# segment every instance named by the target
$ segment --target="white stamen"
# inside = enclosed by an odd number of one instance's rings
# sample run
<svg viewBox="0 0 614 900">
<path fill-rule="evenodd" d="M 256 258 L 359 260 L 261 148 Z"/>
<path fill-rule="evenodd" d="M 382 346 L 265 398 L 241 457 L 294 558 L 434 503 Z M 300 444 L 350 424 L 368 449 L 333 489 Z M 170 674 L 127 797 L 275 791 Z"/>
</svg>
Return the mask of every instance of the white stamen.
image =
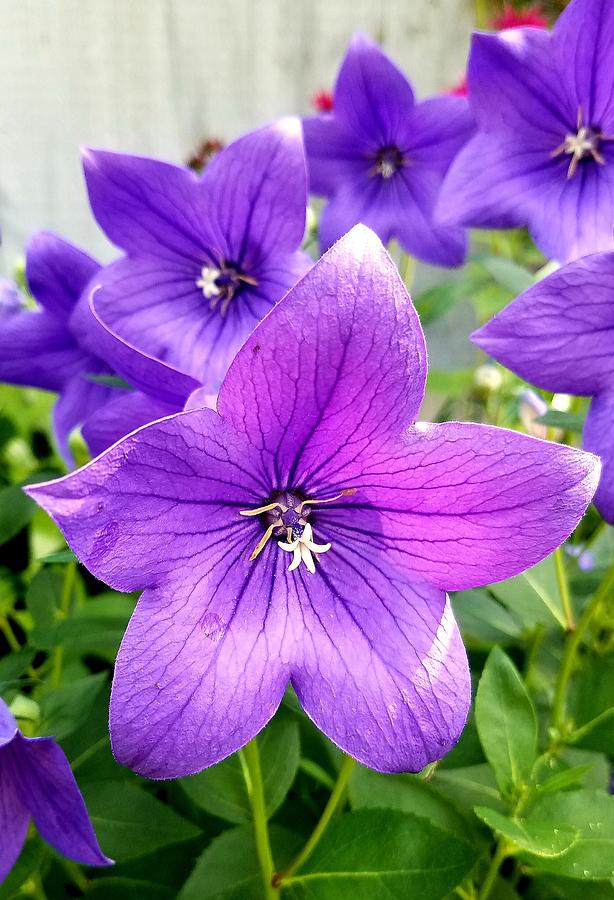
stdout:
<svg viewBox="0 0 614 900">
<path fill-rule="evenodd" d="M 293 553 L 293 559 L 287 571 L 292 571 L 298 567 L 302 561 L 310 573 L 315 574 L 315 562 L 313 558 L 312 553 L 318 554 L 328 552 L 331 548 L 332 544 L 317 544 L 313 542 L 313 528 L 308 522 L 304 527 L 302 535 L 291 542 L 278 542 L 278 546 L 284 551 Z"/>
<path fill-rule="evenodd" d="M 216 282 L 217 278 L 221 275 L 221 271 L 217 268 L 204 266 L 201 271 L 201 276 L 196 282 L 196 286 L 200 287 L 205 298 L 210 299 L 219 296 L 221 292 L 220 288 Z"/>
</svg>

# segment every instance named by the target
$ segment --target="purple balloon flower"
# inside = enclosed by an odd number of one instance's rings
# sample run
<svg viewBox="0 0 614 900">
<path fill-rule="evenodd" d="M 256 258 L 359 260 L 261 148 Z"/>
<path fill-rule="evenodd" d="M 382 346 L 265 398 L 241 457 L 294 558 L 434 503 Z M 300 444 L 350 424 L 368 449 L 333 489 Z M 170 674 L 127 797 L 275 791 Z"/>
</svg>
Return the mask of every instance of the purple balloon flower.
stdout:
<svg viewBox="0 0 614 900">
<path fill-rule="evenodd" d="M 584 446 L 601 457 L 603 466 L 601 481 L 595 496 L 595 504 L 604 518 L 614 525 L 614 306 L 612 299 L 614 288 L 614 252 L 588 256 L 567 265 L 528 289 L 471 337 L 475 343 L 504 365 L 526 380 L 545 390 L 592 397 L 583 437 Z"/>
<path fill-rule="evenodd" d="M 4 278 L 0 278 L 0 323 L 12 316 L 16 313 L 22 311 L 24 307 L 24 303 L 17 287 L 14 283 Z"/>
<path fill-rule="evenodd" d="M 242 137 L 216 155 L 199 177 L 193 171 L 151 159 L 91 150 L 85 152 L 84 167 L 92 210 L 103 230 L 127 255 L 100 274 L 102 288 L 98 302 L 101 316 L 118 334 L 157 357 L 198 378 L 206 387 L 216 391 L 233 357 L 254 326 L 305 272 L 312 262 L 299 250 L 306 222 L 306 172 L 300 124 L 296 119 L 286 119 Z"/>
<path fill-rule="evenodd" d="M 419 320 L 392 261 L 373 232 L 359 226 L 336 244 L 258 326 L 236 357 L 221 387 L 217 409 L 181 413 L 140 429 L 76 474 L 26 490 L 50 513 L 81 560 L 98 577 L 121 591 L 145 588 L 122 643 L 116 665 L 110 716 L 113 749 L 119 761 L 154 779 L 186 775 L 221 760 L 251 739 L 273 715 L 290 680 L 308 716 L 339 746 L 369 766 L 384 771 L 419 770 L 451 749 L 463 727 L 471 695 L 466 655 L 445 590 L 466 588 L 509 577 L 537 562 L 565 539 L 582 515 L 598 481 L 599 461 L 590 454 L 493 427 L 465 424 L 412 425 L 422 401 L 426 375 L 425 345 Z"/>
<path fill-rule="evenodd" d="M 614 247 L 614 65 L 611 52 L 614 41 L 614 4 L 609 0 L 572 0 L 550 33 L 543 29 L 521 28 L 495 34 L 475 33 L 468 66 L 469 98 L 480 132 L 464 147 L 449 170 L 441 195 L 438 211 L 440 221 L 484 228 L 513 228 L 527 224 L 536 243 L 545 255 L 563 261 Z"/>
<path fill-rule="evenodd" d="M 68 442 L 70 432 L 111 396 L 111 389 L 91 380 L 88 375 L 110 374 L 110 370 L 100 358 L 87 350 L 72 324 L 72 318 L 85 287 L 100 268 L 97 262 L 81 250 L 52 233 L 40 232 L 32 237 L 27 247 L 26 276 L 30 290 L 43 309 L 37 310 L 15 309 L 13 300 L 10 313 L 0 312 L 2 323 L 0 331 L 0 381 L 55 391 L 60 395 L 53 412 L 54 431 L 62 457 L 69 466 L 73 461 Z"/>
<path fill-rule="evenodd" d="M 436 225 L 433 220 L 433 212 L 444 176 L 454 157 L 470 136 L 474 128 L 466 97 L 440 96 L 416 103 L 412 88 L 405 76 L 368 36 L 357 33 L 351 42 L 338 75 L 334 92 L 333 112 L 305 119 L 303 123 L 311 192 L 330 198 L 322 214 L 319 235 L 323 248 L 327 249 L 354 225 L 361 222 L 374 230 L 384 243 L 395 237 L 407 252 L 427 262 L 448 266 L 461 265 L 466 252 L 466 234 L 461 228 Z"/>
<path fill-rule="evenodd" d="M 57 743 L 51 737 L 27 738 L 22 735 L 12 714 L 4 702 L 0 698 L 0 883 L 5 878 L 18 857 L 26 837 L 29 821 L 33 819 L 40 835 L 60 853 L 80 863 L 95 866 L 109 865 L 113 862 L 102 853 L 90 822 L 84 802 L 65 755 Z"/>
</svg>

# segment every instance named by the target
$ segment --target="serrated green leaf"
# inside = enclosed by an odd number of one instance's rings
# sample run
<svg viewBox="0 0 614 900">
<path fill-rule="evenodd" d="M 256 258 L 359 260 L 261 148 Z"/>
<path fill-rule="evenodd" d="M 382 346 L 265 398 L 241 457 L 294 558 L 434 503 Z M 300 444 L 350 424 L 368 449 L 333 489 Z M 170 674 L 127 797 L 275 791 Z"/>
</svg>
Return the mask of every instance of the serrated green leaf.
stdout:
<svg viewBox="0 0 614 900">
<path fill-rule="evenodd" d="M 477 858 L 477 850 L 455 836 L 440 830 L 424 819 L 397 810 L 365 809 L 344 815 L 332 821 L 322 839 L 300 872 L 285 882 L 284 895 L 293 900 L 344 900 L 351 896 L 354 900 L 405 900 L 409 897 L 418 897 L 422 900 L 442 900 L 472 870 Z"/>
<path fill-rule="evenodd" d="M 126 781 L 118 782 L 106 781 L 85 785 L 83 791 L 91 821 L 104 852 L 118 862 L 135 858 L 154 851 L 159 848 L 193 838 L 199 833 L 197 828 L 174 812 L 170 807 L 142 789 Z"/>
<path fill-rule="evenodd" d="M 560 793 L 538 799 L 526 820 L 550 822 L 557 827 L 566 826 L 580 830 L 579 838 L 569 851 L 560 857 L 551 859 L 543 858 L 532 860 L 532 864 L 537 868 L 563 876 L 576 879 L 599 880 L 614 878 L 614 796 L 600 791 L 578 790 Z"/>
<path fill-rule="evenodd" d="M 568 851 L 578 839 L 580 835 L 579 830 L 567 826 L 557 825 L 551 822 L 542 822 L 532 819 L 511 819 L 492 809 L 485 807 L 475 807 L 475 814 L 494 831 L 504 837 L 516 847 L 533 855 L 545 857 L 557 857 Z"/>
<path fill-rule="evenodd" d="M 179 895 L 178 900 L 265 900 L 252 826 L 230 829 L 213 840 L 201 856 Z M 276 825 L 272 825 L 269 831 L 273 855 L 277 867 L 282 868 L 298 853 L 303 843 L 300 837 Z"/>
<path fill-rule="evenodd" d="M 193 802 L 211 814 L 237 824 L 248 822 L 251 818 L 251 807 L 239 755 L 235 754 L 216 765 L 198 774 L 181 780 L 181 785 Z M 279 808 L 295 778 L 299 761 L 299 732 L 298 725 L 289 712 L 281 710 L 257 738 L 260 754 L 267 811 L 270 817 Z"/>
<path fill-rule="evenodd" d="M 537 756 L 537 719 L 535 709 L 522 680 L 511 660 L 500 648 L 494 647 L 488 658 L 477 691 L 475 709 L 477 729 L 486 758 L 493 768 L 497 782 L 503 794 L 510 795 L 514 789 L 528 782 Z"/>
</svg>

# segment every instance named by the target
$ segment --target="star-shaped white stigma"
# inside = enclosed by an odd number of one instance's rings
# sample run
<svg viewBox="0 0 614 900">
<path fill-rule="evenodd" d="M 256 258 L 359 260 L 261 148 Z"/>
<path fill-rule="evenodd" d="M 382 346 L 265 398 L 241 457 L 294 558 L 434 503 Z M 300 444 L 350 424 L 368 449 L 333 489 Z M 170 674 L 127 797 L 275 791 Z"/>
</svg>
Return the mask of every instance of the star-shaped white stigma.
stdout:
<svg viewBox="0 0 614 900">
<path fill-rule="evenodd" d="M 313 542 L 313 528 L 308 522 L 304 527 L 301 535 L 289 543 L 278 541 L 278 546 L 284 551 L 293 553 L 293 559 L 287 571 L 293 571 L 303 562 L 311 574 L 315 574 L 315 563 L 311 553 L 319 554 L 331 550 L 331 543 L 321 545 Z"/>
<path fill-rule="evenodd" d="M 196 286 L 200 287 L 205 298 L 209 299 L 220 296 L 221 291 L 217 283 L 217 280 L 222 273 L 218 268 L 204 266 L 201 271 L 201 276 L 196 282 Z"/>
</svg>

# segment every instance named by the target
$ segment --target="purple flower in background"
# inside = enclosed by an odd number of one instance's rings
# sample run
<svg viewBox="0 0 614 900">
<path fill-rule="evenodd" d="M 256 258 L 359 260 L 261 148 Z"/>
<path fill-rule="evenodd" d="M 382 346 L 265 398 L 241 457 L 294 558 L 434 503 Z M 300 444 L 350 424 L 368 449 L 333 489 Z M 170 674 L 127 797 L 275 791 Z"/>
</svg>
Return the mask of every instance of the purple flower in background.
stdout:
<svg viewBox="0 0 614 900">
<path fill-rule="evenodd" d="M 464 148 L 451 166 L 442 190 L 438 211 L 440 222 L 487 228 L 513 228 L 527 224 L 536 243 L 546 256 L 564 261 L 614 246 L 614 4 L 609 0 L 572 0 L 550 33 L 543 29 L 523 28 L 495 34 L 475 33 L 471 49 L 468 70 L 470 104 L 480 131 Z"/>
<path fill-rule="evenodd" d="M 296 119 L 286 119 L 245 136 L 219 152 L 199 177 L 191 170 L 150 159 L 92 150 L 85 151 L 84 164 L 91 205 L 97 220 L 111 240 L 128 254 L 100 273 L 98 306 L 102 319 L 120 335 L 138 347 L 199 379 L 207 388 L 216 391 L 231 360 L 251 330 L 308 268 L 311 260 L 298 249 L 303 238 L 306 216 L 306 172 L 300 124 Z"/>
<path fill-rule="evenodd" d="M 407 252 L 426 262 L 449 266 L 461 265 L 466 251 L 465 233 L 461 228 L 435 225 L 433 212 L 444 176 L 453 158 L 473 132 L 473 123 L 466 98 L 442 95 L 416 103 L 411 85 L 403 74 L 369 37 L 358 33 L 351 42 L 339 72 L 334 91 L 333 112 L 305 119 L 303 123 L 311 192 L 330 198 L 322 213 L 319 235 L 323 249 L 327 249 L 354 225 L 361 222 L 374 230 L 384 243 L 395 237 Z"/>
<path fill-rule="evenodd" d="M 221 387 L 216 408 L 181 413 L 138 430 L 78 473 L 27 490 L 54 518 L 79 558 L 99 578 L 122 591 L 144 588 L 117 658 L 110 716 L 113 748 L 119 761 L 154 779 L 187 775 L 220 760 L 250 740 L 272 717 L 290 680 L 308 716 L 339 746 L 369 766 L 383 771 L 418 770 L 450 749 L 462 731 L 471 695 L 466 655 L 445 591 L 472 587 L 514 575 L 541 559 L 568 536 L 582 515 L 598 481 L 599 460 L 581 451 L 488 426 L 462 424 L 412 425 L 423 398 L 427 359 L 420 323 L 392 261 L 376 236 L 359 226 L 337 243 L 258 326 L 236 357 Z"/>
<path fill-rule="evenodd" d="M 102 854 L 91 825 L 84 802 L 65 755 L 51 737 L 27 738 L 22 735 L 12 714 L 4 702 L 0 699 L 0 883 L 4 879 L 17 859 L 25 840 L 29 822 L 33 819 L 40 835 L 60 853 L 80 863 L 95 866 L 111 865 L 113 861 Z"/>
<path fill-rule="evenodd" d="M 54 409 L 53 424 L 61 455 L 68 465 L 73 462 L 68 442 L 70 432 L 111 396 L 111 389 L 91 380 L 90 375 L 110 374 L 111 370 L 98 357 L 87 350 L 73 328 L 71 321 L 84 288 L 100 267 L 90 256 L 54 234 L 41 231 L 33 236 L 27 247 L 26 276 L 30 290 L 43 309 L 33 310 L 17 307 L 14 295 L 5 287 L 0 306 L 0 381 L 55 391 L 60 395 Z"/>
<path fill-rule="evenodd" d="M 584 446 L 601 457 L 603 466 L 601 481 L 595 496 L 595 504 L 604 518 L 614 525 L 614 303 L 614 252 L 588 256 L 567 265 L 528 289 L 472 336 L 473 342 L 522 378 L 545 390 L 592 397 L 583 435 Z"/>
<path fill-rule="evenodd" d="M 23 300 L 16 285 L 12 282 L 4 278 L 0 278 L 0 322 L 2 322 L 15 314 L 23 310 L 24 306 Z"/>
</svg>

